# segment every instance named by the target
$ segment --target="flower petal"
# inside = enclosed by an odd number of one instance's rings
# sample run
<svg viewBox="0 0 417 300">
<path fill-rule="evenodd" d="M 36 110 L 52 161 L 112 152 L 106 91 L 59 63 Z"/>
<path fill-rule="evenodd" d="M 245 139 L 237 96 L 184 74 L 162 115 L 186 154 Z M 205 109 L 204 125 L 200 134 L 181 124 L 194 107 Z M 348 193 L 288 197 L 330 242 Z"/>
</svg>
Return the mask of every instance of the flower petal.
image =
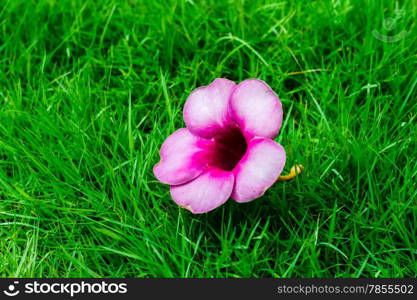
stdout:
<svg viewBox="0 0 417 300">
<path fill-rule="evenodd" d="M 231 95 L 230 106 L 231 114 L 246 136 L 252 137 L 256 136 L 268 138 L 273 138 L 277 135 L 282 123 L 283 114 L 281 102 L 278 97 L 268 85 L 264 81 L 257 79 L 249 79 L 238 84 Z"/>
<path fill-rule="evenodd" d="M 225 203 L 232 193 L 234 181 L 233 173 L 221 170 L 222 169 L 213 168 L 208 170 L 192 181 L 182 185 L 172 186 L 170 191 L 172 197 L 177 204 L 188 209 L 189 210 L 194 213 L 204 213 L 214 209 Z"/>
<path fill-rule="evenodd" d="M 263 195 L 266 190 L 277 180 L 284 167 L 286 159 L 285 150 L 281 145 L 270 139 L 262 138 L 254 138 L 249 142 L 247 152 L 241 160 L 234 170 L 235 178 L 235 186 L 231 197 L 238 202 L 246 202 L 251 201 Z"/>
<path fill-rule="evenodd" d="M 217 78 L 209 85 L 195 89 L 189 96 L 186 101 L 183 112 L 185 122 L 188 129 L 194 134 L 204 138 L 210 138 L 228 123 L 229 119 L 228 114 L 228 109 L 230 96 L 236 84 L 232 81 L 225 79 Z"/>
<path fill-rule="evenodd" d="M 153 170 L 155 175 L 158 180 L 164 183 L 173 185 L 185 183 L 199 176 L 204 170 L 207 164 L 206 154 L 204 150 L 212 141 L 204 140 L 191 134 L 187 128 L 181 128 L 176 131 L 167 138 L 163 144 L 160 151 L 161 161 L 154 166 Z"/>
</svg>

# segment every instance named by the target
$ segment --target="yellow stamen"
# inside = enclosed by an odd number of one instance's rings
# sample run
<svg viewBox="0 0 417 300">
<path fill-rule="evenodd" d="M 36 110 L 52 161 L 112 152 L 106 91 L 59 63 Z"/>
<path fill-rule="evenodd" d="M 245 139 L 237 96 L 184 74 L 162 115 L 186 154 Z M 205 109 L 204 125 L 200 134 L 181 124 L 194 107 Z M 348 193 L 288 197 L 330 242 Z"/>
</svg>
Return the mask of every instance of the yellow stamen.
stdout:
<svg viewBox="0 0 417 300">
<path fill-rule="evenodd" d="M 278 180 L 282 181 L 286 181 L 290 180 L 294 178 L 301 173 L 304 169 L 305 168 L 301 165 L 293 165 L 291 169 L 289 174 L 285 175 L 281 175 Z"/>
</svg>

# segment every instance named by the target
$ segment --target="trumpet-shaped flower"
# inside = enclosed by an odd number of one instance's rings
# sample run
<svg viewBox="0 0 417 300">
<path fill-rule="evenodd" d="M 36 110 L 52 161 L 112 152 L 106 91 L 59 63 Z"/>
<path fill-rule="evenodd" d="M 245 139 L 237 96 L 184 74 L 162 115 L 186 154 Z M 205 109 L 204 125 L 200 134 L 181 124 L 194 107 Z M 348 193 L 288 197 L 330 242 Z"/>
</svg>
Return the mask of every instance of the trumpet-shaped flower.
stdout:
<svg viewBox="0 0 417 300">
<path fill-rule="evenodd" d="M 160 151 L 161 161 L 154 166 L 154 174 L 159 181 L 170 185 L 170 193 L 176 203 L 194 213 L 203 213 L 217 208 L 231 198 L 238 202 L 248 202 L 260 197 L 279 177 L 285 165 L 286 157 L 284 148 L 272 139 L 276 137 L 281 126 L 283 114 L 281 102 L 278 97 L 266 83 L 258 79 L 249 79 L 237 84 L 227 79 L 217 78 L 209 85 L 195 89 L 189 96 L 184 107 L 183 114 L 186 127 L 177 130 L 165 140 Z"/>
</svg>

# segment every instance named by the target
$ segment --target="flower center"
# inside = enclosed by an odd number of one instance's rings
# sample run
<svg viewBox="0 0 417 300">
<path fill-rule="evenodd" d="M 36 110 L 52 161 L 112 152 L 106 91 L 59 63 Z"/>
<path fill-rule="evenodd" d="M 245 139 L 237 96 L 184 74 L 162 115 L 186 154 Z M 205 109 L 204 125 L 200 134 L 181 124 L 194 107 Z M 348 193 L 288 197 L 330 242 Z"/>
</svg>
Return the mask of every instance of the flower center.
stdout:
<svg viewBox="0 0 417 300">
<path fill-rule="evenodd" d="M 229 171 L 233 170 L 234 168 L 241 159 L 246 152 L 247 148 L 247 144 L 245 138 L 242 133 L 238 127 L 230 127 L 225 130 L 214 137 L 214 149 L 212 159 L 212 165 L 224 170 Z"/>
</svg>

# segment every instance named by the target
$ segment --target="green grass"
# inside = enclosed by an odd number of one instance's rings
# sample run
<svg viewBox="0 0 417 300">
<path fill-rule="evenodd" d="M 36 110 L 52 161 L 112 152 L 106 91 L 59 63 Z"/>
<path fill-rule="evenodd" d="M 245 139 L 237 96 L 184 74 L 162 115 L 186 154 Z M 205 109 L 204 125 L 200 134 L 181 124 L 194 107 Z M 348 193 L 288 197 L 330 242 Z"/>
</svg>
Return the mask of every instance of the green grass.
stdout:
<svg viewBox="0 0 417 300">
<path fill-rule="evenodd" d="M 0 10 L 0 276 L 33 277 L 97 276 L 106 277 L 417 277 L 417 55 L 417 1 L 244 1 L 155 0 L 107 1 L 1 0 Z M 151 167 L 159 160 L 158 151 L 165 138 L 177 128 L 183 127 L 182 108 L 187 95 L 196 87 L 210 83 L 217 76 L 239 81 L 253 77 L 264 79 L 282 98 L 285 119 L 278 140 L 287 150 L 286 172 L 295 163 L 304 164 L 306 171 L 292 182 L 278 182 L 261 198 L 246 204 L 238 204 L 231 200 L 215 211 L 202 215 L 194 215 L 176 206 L 169 195 L 169 189 L 154 178 Z M 373 30 L 393 36 L 406 29 L 407 35 L 395 43 L 382 42 L 374 37 Z M 390 32 L 383 28 L 383 19 L 394 15 L 396 7 L 406 11 Z"/>
</svg>

